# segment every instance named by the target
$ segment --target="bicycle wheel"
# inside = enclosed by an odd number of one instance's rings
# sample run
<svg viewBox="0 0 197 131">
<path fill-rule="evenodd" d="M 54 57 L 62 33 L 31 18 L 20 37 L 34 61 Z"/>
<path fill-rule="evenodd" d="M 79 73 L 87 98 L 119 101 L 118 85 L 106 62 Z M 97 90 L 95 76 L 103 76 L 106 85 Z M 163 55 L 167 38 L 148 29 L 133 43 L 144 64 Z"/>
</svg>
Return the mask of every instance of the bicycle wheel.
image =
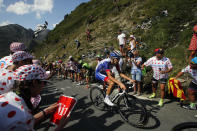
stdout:
<svg viewBox="0 0 197 131">
<path fill-rule="evenodd" d="M 197 122 L 184 122 L 186 123 L 181 123 L 177 125 L 173 128 L 172 129 L 171 131 L 196 131 L 197 129 Z"/>
<path fill-rule="evenodd" d="M 147 119 L 147 113 L 146 109 L 142 103 L 141 104 L 140 100 L 133 96 L 129 95 L 124 95 L 122 96 L 118 99 L 118 103 L 116 104 L 118 104 L 120 116 L 122 117 L 124 121 L 131 125 L 135 127 L 139 127 L 137 128 L 143 127 Z"/>
<path fill-rule="evenodd" d="M 106 105 L 105 106 L 104 99 L 104 94 L 103 90 L 98 87 L 92 87 L 90 90 L 90 97 L 92 104 L 93 102 L 94 107 L 95 107 L 100 110 L 104 110 Z"/>
</svg>

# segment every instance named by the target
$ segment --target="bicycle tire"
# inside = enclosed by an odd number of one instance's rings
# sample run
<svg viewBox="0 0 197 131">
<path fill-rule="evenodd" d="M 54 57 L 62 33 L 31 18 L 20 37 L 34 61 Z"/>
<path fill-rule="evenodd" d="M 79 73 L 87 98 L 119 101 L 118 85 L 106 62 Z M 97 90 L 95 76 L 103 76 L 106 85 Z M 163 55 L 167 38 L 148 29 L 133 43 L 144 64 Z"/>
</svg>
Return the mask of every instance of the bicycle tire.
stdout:
<svg viewBox="0 0 197 131">
<path fill-rule="evenodd" d="M 102 111 L 105 110 L 106 104 L 105 106 L 104 99 L 105 95 L 104 97 L 104 91 L 98 87 L 94 86 L 96 87 L 92 87 L 90 90 L 90 99 L 95 108 L 96 108 Z M 97 94 L 96 95 L 93 93 L 97 92 Z"/>
<path fill-rule="evenodd" d="M 147 118 L 147 111 L 145 107 L 140 100 L 135 97 L 131 95 L 126 95 L 121 96 L 118 100 L 118 103 L 117 104 L 119 109 L 119 113 L 121 117 L 122 117 L 124 121 L 128 123 L 129 125 L 139 128 L 144 126 L 146 122 Z M 136 116 L 135 118 L 138 118 L 136 119 L 134 119 L 134 116 L 135 114 Z"/>
<path fill-rule="evenodd" d="M 183 131 L 181 130 L 187 131 L 185 129 L 190 129 L 188 131 L 190 131 L 191 128 L 194 128 L 196 131 L 197 127 L 197 122 L 183 122 L 185 123 L 181 123 L 172 128 L 172 130 L 170 131 Z M 191 131 L 193 131 L 192 129 Z"/>
</svg>

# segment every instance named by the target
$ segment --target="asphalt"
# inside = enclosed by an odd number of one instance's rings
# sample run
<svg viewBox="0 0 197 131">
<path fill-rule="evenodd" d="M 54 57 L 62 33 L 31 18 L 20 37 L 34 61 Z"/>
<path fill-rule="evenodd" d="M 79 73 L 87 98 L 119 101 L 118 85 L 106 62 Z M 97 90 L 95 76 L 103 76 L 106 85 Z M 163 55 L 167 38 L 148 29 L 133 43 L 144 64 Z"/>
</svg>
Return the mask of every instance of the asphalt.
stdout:
<svg viewBox="0 0 197 131">
<path fill-rule="evenodd" d="M 169 131 L 176 125 L 185 122 L 197 122 L 197 118 L 193 117 L 197 114 L 197 110 L 188 110 L 181 108 L 176 100 L 165 99 L 165 105 L 161 108 L 156 107 L 159 99 L 154 99 L 150 100 L 145 97 L 147 96 L 141 96 L 140 98 L 146 107 L 148 114 L 148 120 L 146 126 L 142 129 L 133 127 L 123 121 L 119 114 L 117 112 L 101 111 L 95 108 L 92 104 L 89 97 L 89 89 L 86 89 L 85 86 L 78 86 L 67 79 L 65 80 L 54 77 L 50 80 L 48 84 L 44 89 L 42 93 L 42 103 L 41 108 L 44 108 L 58 101 L 60 95 L 62 94 L 75 97 L 78 101 L 72 113 L 71 112 L 71 117 L 66 125 L 63 130 L 68 131 L 126 131 L 143 131 L 147 130 L 156 131 Z M 48 121 L 43 122 L 38 126 L 37 126 L 35 130 L 42 131 L 49 125 Z M 54 126 L 48 129 L 52 131 L 54 130 Z M 193 129 L 194 130 L 196 131 L 197 129 Z"/>
</svg>

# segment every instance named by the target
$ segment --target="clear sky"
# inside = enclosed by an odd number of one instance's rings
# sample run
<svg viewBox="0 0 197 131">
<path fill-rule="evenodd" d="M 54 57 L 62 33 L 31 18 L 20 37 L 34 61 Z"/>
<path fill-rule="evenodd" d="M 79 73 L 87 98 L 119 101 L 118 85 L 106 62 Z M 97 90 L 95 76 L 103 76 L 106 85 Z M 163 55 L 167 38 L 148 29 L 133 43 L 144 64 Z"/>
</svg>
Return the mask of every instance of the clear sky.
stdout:
<svg viewBox="0 0 197 131">
<path fill-rule="evenodd" d="M 36 25 L 41 24 L 43 24 L 45 20 L 48 21 L 49 25 L 48 27 L 49 29 L 53 29 L 55 25 L 63 20 L 65 14 L 68 14 L 77 7 L 80 3 L 91 1 L 89 0 L 0 0 L 0 26 L 3 26 L 9 24 L 18 24 L 26 28 L 30 28 L 35 29 Z"/>
</svg>

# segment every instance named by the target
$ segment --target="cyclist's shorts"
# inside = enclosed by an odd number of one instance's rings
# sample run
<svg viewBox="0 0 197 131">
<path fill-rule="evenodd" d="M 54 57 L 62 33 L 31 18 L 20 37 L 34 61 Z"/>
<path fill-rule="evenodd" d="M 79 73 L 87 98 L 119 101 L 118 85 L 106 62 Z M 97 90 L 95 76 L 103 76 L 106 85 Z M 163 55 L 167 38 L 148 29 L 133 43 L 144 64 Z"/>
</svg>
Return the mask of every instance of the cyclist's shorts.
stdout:
<svg viewBox="0 0 197 131">
<path fill-rule="evenodd" d="M 101 81 L 107 81 L 109 79 L 106 75 L 99 73 L 101 72 L 96 72 L 95 75 L 96 79 L 100 80 Z"/>
</svg>

